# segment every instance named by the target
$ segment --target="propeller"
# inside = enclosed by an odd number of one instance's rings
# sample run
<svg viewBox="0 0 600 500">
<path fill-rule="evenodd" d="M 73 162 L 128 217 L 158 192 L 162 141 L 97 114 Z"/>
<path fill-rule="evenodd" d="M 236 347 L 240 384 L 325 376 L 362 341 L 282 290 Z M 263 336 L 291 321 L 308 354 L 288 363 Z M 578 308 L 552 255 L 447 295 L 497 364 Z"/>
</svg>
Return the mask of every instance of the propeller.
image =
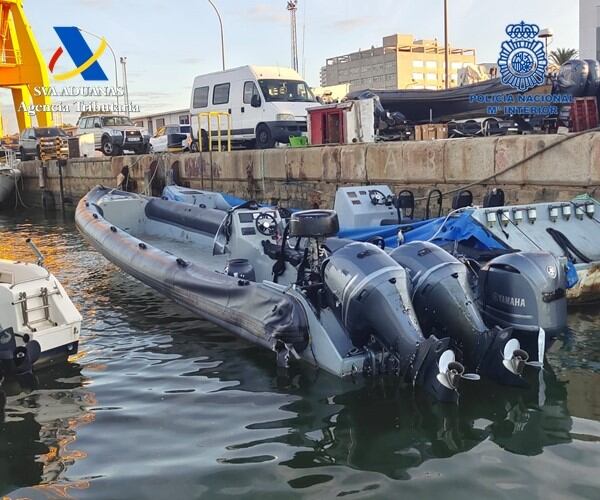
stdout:
<svg viewBox="0 0 600 500">
<path fill-rule="evenodd" d="M 449 389 L 454 390 L 458 387 L 458 383 L 461 378 L 468 380 L 475 381 L 480 379 L 479 375 L 472 373 L 464 373 L 464 366 L 460 363 L 456 362 L 454 352 L 451 350 L 447 350 L 443 352 L 438 361 L 438 366 L 439 372 L 436 377 L 439 382 L 445 387 Z"/>
<path fill-rule="evenodd" d="M 521 375 L 525 365 L 537 366 L 537 362 L 528 362 L 529 358 L 529 354 L 521 348 L 520 343 L 516 338 L 511 338 L 505 345 L 503 352 L 503 364 L 507 370 L 516 375 Z"/>
</svg>

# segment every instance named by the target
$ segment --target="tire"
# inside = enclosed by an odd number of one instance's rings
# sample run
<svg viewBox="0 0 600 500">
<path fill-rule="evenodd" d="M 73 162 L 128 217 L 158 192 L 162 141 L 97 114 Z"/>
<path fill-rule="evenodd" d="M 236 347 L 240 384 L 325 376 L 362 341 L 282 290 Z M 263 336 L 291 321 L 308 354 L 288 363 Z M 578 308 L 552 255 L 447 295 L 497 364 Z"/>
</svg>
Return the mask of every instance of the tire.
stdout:
<svg viewBox="0 0 600 500">
<path fill-rule="evenodd" d="M 105 156 L 114 156 L 115 154 L 115 149 L 113 143 L 112 145 L 112 141 L 105 136 L 105 137 L 102 138 L 101 145 L 101 150 Z"/>
<path fill-rule="evenodd" d="M 256 131 L 256 149 L 269 149 L 275 147 L 275 141 L 272 136 L 270 129 L 266 124 L 262 123 L 257 126 Z"/>
<path fill-rule="evenodd" d="M 315 209 L 296 212 L 291 215 L 289 226 L 289 235 L 292 237 L 328 237 L 336 235 L 339 231 L 339 221 L 336 212 L 332 210 Z"/>
</svg>

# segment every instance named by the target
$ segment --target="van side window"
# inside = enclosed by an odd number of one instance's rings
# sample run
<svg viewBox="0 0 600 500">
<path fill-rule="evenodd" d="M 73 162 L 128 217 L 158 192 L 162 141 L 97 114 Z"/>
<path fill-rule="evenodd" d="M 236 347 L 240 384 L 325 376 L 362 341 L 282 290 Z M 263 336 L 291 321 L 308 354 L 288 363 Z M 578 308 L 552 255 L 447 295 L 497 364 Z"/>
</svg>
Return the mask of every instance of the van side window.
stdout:
<svg viewBox="0 0 600 500">
<path fill-rule="evenodd" d="M 213 105 L 224 104 L 229 103 L 229 99 L 230 83 L 225 83 L 223 84 L 219 84 L 214 86 L 213 91 L 213 99 L 212 101 Z"/>
<path fill-rule="evenodd" d="M 244 83 L 243 95 L 243 103 L 246 104 L 251 104 L 252 96 L 254 95 L 258 95 L 258 92 L 255 84 L 251 81 L 248 81 Z"/>
<path fill-rule="evenodd" d="M 194 89 L 193 100 L 193 108 L 203 108 L 208 106 L 208 99 L 209 89 L 208 85 L 203 87 L 199 87 Z"/>
<path fill-rule="evenodd" d="M 94 127 L 99 126 L 101 129 L 102 127 L 102 120 L 100 117 L 96 117 L 93 119 L 93 123 L 92 127 Z"/>
<path fill-rule="evenodd" d="M 84 129 L 87 128 L 88 128 L 88 118 L 82 118 L 80 128 Z"/>
</svg>

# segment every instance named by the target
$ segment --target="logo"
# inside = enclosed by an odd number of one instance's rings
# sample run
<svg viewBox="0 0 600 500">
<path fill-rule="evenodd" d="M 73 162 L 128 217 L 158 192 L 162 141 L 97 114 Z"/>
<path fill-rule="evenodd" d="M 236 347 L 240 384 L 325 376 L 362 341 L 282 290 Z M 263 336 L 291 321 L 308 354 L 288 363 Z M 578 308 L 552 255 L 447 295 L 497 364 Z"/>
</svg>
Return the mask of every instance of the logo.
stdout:
<svg viewBox="0 0 600 500">
<path fill-rule="evenodd" d="M 553 279 L 555 279 L 557 276 L 557 270 L 555 266 L 549 265 L 546 268 L 546 270 L 549 276 Z"/>
<path fill-rule="evenodd" d="M 501 82 L 523 92 L 544 83 L 547 60 L 543 43 L 536 38 L 540 30 L 536 24 L 527 24 L 522 20 L 519 24 L 508 25 L 505 31 L 512 39 L 502 42 L 498 64 L 501 76 Z"/>
<path fill-rule="evenodd" d="M 519 297 L 508 296 L 502 295 L 496 292 L 493 292 L 493 300 L 498 303 L 501 304 L 513 307 L 519 307 L 523 308 L 527 306 L 526 305 L 525 298 Z"/>
<path fill-rule="evenodd" d="M 49 63 L 49 69 L 52 74 L 54 71 L 55 65 L 66 49 L 76 67 L 70 71 L 53 75 L 55 80 L 61 81 L 69 79 L 81 74 L 82 78 L 87 81 L 107 81 L 108 79 L 98 61 L 106 49 L 108 45 L 105 39 L 101 37 L 99 47 L 93 52 L 83 37 L 81 32 L 78 28 L 74 27 L 53 27 L 62 43 L 57 49 L 52 56 Z"/>
</svg>

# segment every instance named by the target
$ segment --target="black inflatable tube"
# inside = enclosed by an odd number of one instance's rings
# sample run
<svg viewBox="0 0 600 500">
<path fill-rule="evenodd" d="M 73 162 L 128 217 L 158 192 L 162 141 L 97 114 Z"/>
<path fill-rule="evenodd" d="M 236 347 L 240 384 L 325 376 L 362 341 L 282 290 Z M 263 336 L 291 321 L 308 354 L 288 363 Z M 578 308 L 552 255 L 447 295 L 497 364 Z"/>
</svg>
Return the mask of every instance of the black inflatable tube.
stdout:
<svg viewBox="0 0 600 500">
<path fill-rule="evenodd" d="M 292 345 L 300 353 L 308 344 L 308 322 L 303 308 L 295 298 L 276 291 L 262 284 L 247 282 L 240 284 L 239 280 L 220 273 L 213 272 L 190 263 L 184 266 L 178 264 L 176 257 L 148 244 L 143 248 L 139 246 L 142 241 L 119 229 L 115 232 L 109 230 L 112 224 L 97 212 L 96 203 L 112 190 L 96 186 L 78 205 L 75 218 L 79 230 L 90 244 L 109 260 L 129 274 L 197 314 L 233 333 L 252 342 L 271 349 L 278 340 Z M 117 192 L 122 196 L 138 197 L 134 194 Z"/>
</svg>

